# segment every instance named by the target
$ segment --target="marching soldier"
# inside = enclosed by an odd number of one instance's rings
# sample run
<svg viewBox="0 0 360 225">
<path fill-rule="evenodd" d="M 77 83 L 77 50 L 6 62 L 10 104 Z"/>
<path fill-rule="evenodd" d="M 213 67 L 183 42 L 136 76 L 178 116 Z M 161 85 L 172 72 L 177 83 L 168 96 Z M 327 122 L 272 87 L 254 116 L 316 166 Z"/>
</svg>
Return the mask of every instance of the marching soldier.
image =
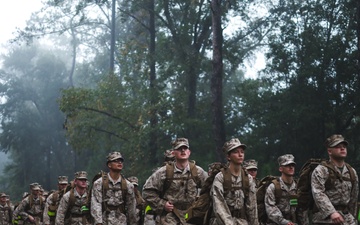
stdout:
<svg viewBox="0 0 360 225">
<path fill-rule="evenodd" d="M 14 210 L 13 214 L 13 218 L 18 218 L 19 215 L 22 219 L 24 225 L 28 225 L 32 224 L 41 225 L 42 223 L 42 216 L 45 202 L 45 198 L 40 195 L 40 185 L 37 183 L 31 183 L 30 186 L 31 193 L 26 197 L 22 200 L 18 207 Z"/>
<path fill-rule="evenodd" d="M 55 223 L 56 214 L 60 201 L 61 198 L 64 193 L 64 190 L 68 184 L 68 177 L 66 176 L 59 176 L 58 179 L 58 190 L 49 195 L 46 201 L 43 214 L 43 223 L 46 225 L 54 225 Z"/>
<path fill-rule="evenodd" d="M 89 207 L 89 202 L 87 190 L 87 172 L 83 171 L 75 172 L 75 176 L 74 183 L 75 187 L 66 192 L 61 199 L 56 214 L 55 225 L 86 225 L 91 224 L 91 219 Z"/>
<path fill-rule="evenodd" d="M 4 193 L 0 193 L 0 225 L 10 225 L 12 222 L 12 213 L 13 213 L 11 205 L 9 201 L 8 200 L 8 195 L 7 195 Z"/>
</svg>

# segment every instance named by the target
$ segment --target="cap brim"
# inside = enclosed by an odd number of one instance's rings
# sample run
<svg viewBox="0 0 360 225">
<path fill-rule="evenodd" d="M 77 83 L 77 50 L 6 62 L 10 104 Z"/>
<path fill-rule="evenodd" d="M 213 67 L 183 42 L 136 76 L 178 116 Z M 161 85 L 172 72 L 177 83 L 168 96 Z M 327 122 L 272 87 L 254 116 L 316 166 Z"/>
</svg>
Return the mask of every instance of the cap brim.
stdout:
<svg viewBox="0 0 360 225">
<path fill-rule="evenodd" d="M 176 146 L 175 145 L 174 149 L 178 149 L 183 146 L 187 146 L 185 147 L 189 148 L 189 146 L 185 144 L 180 144 Z"/>
<path fill-rule="evenodd" d="M 246 168 L 246 170 L 255 169 L 259 169 L 255 166 L 249 166 L 244 168 Z"/>
<path fill-rule="evenodd" d="M 244 150 L 248 147 L 244 144 L 239 144 L 241 145 L 236 145 L 228 150 L 228 152 L 229 152 L 239 147 L 242 147 Z"/>
<path fill-rule="evenodd" d="M 334 147 L 339 144 L 342 143 L 346 143 L 344 144 L 348 145 L 348 142 L 345 140 L 341 140 L 337 141 L 333 143 L 330 145 L 328 146 L 330 147 Z"/>
<path fill-rule="evenodd" d="M 59 182 L 59 184 L 68 184 L 68 182 Z"/>
<path fill-rule="evenodd" d="M 289 161 L 291 162 L 287 162 L 280 165 L 282 166 L 291 165 L 292 164 L 296 165 L 297 164 L 293 161 Z"/>
</svg>

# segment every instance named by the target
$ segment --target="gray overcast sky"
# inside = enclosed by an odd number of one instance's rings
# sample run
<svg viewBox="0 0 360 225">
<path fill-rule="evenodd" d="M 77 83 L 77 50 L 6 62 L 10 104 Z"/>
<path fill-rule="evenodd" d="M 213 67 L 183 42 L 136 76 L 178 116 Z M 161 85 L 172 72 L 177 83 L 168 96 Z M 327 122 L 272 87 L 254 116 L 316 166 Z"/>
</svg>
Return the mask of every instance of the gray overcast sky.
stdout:
<svg viewBox="0 0 360 225">
<path fill-rule="evenodd" d="M 16 31 L 16 27 L 22 28 L 25 26 L 26 22 L 30 17 L 31 13 L 36 11 L 40 9 L 42 5 L 41 0 L 1 0 L 0 15 L 0 45 L 2 45 L 14 36 L 12 33 Z"/>
</svg>

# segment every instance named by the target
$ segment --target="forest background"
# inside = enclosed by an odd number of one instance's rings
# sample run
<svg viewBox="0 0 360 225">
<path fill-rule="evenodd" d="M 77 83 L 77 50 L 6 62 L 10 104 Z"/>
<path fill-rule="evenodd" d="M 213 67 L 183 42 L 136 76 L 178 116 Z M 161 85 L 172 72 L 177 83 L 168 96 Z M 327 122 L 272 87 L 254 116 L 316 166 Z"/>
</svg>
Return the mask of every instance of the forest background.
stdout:
<svg viewBox="0 0 360 225">
<path fill-rule="evenodd" d="M 47 190 L 55 189 L 58 175 L 67 175 L 72 179 L 75 171 L 86 170 L 90 178 L 101 170 L 106 170 L 106 155 L 112 151 L 120 151 L 125 159 L 124 176 L 138 176 L 141 186 L 156 167 L 162 165 L 164 151 L 171 148 L 170 141 L 177 137 L 186 137 L 190 140 L 191 158 L 206 170 L 211 161 L 226 161 L 220 149 L 226 140 L 235 137 L 247 145 L 246 159 L 255 158 L 259 163 L 259 177 L 278 174 L 277 156 L 288 153 L 295 155 L 298 171 L 307 158 L 327 158 L 324 144 L 325 138 L 334 133 L 342 134 L 349 142 L 347 161 L 359 171 L 360 135 L 359 117 L 360 107 L 360 0 L 294 1 L 261 0 L 229 1 L 213 0 L 139 0 L 135 1 L 109 0 L 46 0 L 42 9 L 32 15 L 24 29 L 19 29 L 1 58 L 0 83 L 1 103 L 0 107 L 1 121 L 0 147 L 10 158 L 0 179 L 0 190 L 9 193 L 13 199 L 19 200 L 23 192 L 28 191 L 29 183 L 38 182 Z M 244 77 L 244 62 L 253 59 L 258 51 L 264 52 L 267 66 L 253 78 Z M 230 26 L 230 32 L 222 32 Z"/>
</svg>

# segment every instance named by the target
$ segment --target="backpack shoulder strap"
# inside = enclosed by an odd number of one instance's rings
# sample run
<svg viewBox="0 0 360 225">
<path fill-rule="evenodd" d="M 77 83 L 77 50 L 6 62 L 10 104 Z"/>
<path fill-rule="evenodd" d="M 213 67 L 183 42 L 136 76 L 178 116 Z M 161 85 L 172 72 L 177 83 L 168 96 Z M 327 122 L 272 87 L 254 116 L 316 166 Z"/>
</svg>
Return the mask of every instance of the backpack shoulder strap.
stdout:
<svg viewBox="0 0 360 225">
<path fill-rule="evenodd" d="M 165 165 L 166 169 L 166 177 L 163 185 L 162 196 L 164 195 L 166 191 L 170 188 L 171 182 L 174 176 L 174 164 L 172 163 L 168 163 Z"/>
<path fill-rule="evenodd" d="M 279 178 L 277 178 L 273 180 L 272 183 L 274 184 L 275 188 L 275 198 L 276 204 L 278 204 L 282 196 L 282 192 L 280 184 L 280 182 Z"/>
<path fill-rule="evenodd" d="M 103 194 L 107 194 L 106 193 L 109 188 L 109 179 L 107 173 L 103 171 L 101 171 L 102 183 L 102 190 Z"/>
<path fill-rule="evenodd" d="M 190 161 L 189 166 L 190 164 L 190 168 L 191 176 L 195 183 L 196 183 L 196 187 L 199 188 L 201 187 L 201 181 L 198 175 L 198 172 L 196 164 L 194 161 Z"/>
<path fill-rule="evenodd" d="M 122 196 L 125 204 L 127 193 L 128 189 L 127 191 L 127 183 L 125 178 L 122 174 L 121 177 L 121 184 Z"/>
<path fill-rule="evenodd" d="M 70 191 L 69 201 L 68 205 L 68 209 L 72 208 L 75 204 L 75 197 L 74 190 L 73 187 Z"/>
<path fill-rule="evenodd" d="M 250 186 L 248 174 L 245 170 L 244 168 L 241 169 L 242 183 L 242 187 L 245 197 L 248 197 L 249 195 L 250 190 Z"/>
<path fill-rule="evenodd" d="M 59 193 L 60 192 L 56 191 L 52 194 L 52 201 L 53 205 L 56 205 L 59 198 Z"/>
<path fill-rule="evenodd" d="M 222 168 L 221 171 L 223 174 L 223 181 L 224 179 L 223 186 L 224 192 L 226 192 L 230 190 L 231 190 L 232 186 L 232 181 L 231 176 L 232 176 L 229 170 L 230 169 L 224 168 Z"/>
</svg>

